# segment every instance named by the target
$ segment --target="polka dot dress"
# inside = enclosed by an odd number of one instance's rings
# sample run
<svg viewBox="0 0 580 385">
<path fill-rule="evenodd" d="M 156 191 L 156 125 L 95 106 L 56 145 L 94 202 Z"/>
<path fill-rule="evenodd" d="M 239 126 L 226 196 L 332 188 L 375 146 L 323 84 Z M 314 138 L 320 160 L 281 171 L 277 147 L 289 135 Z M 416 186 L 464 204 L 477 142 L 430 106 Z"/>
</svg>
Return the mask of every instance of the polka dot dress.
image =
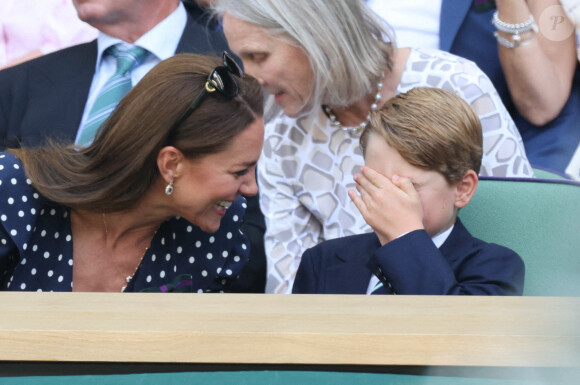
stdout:
<svg viewBox="0 0 580 385">
<path fill-rule="evenodd" d="M 0 290 L 27 291 L 72 291 L 73 249 L 69 208 L 44 200 L 37 192 L 26 177 L 21 163 L 12 154 L 0 153 Z M 230 282 L 235 280 L 248 259 L 249 253 L 248 241 L 240 229 L 246 206 L 245 199 L 241 197 L 232 204 L 222 219 L 220 229 L 215 233 L 209 234 L 182 218 L 174 218 L 163 223 L 157 232 L 137 271 L 124 291 L 199 292 L 214 292 L 227 291 Z"/>
</svg>

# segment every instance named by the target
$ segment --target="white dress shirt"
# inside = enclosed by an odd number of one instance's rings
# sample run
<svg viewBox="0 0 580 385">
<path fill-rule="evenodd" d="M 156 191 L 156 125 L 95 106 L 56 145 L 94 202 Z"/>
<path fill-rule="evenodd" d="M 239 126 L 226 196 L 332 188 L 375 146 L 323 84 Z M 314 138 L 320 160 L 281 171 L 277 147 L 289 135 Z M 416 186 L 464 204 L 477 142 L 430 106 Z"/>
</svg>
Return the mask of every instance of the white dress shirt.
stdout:
<svg viewBox="0 0 580 385">
<path fill-rule="evenodd" d="M 368 5 L 391 26 L 395 32 L 397 45 L 401 47 L 430 48 L 439 49 L 439 29 L 442 0 L 367 0 Z"/>
<path fill-rule="evenodd" d="M 129 48 L 137 46 L 147 49 L 151 53 L 143 63 L 132 72 L 132 82 L 133 86 L 139 82 L 151 69 L 161 61 L 169 58 L 174 55 L 186 25 L 187 21 L 187 13 L 183 4 L 180 2 L 178 8 L 166 18 L 145 34 L 138 39 L 134 44 L 130 44 L 118 39 L 100 32 L 97 39 L 98 49 L 96 68 L 89 94 L 80 126 L 82 127 L 98 95 L 100 90 L 107 81 L 116 71 L 116 58 L 109 56 L 103 56 L 104 51 L 108 48 L 116 44 L 120 43 Z"/>
</svg>

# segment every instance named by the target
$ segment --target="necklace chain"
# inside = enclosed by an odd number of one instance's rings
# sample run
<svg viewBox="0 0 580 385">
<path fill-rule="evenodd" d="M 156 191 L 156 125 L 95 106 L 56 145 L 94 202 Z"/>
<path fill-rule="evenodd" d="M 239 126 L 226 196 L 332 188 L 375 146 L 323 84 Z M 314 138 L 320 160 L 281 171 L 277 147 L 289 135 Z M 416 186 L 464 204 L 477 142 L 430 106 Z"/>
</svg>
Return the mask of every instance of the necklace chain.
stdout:
<svg viewBox="0 0 580 385">
<path fill-rule="evenodd" d="M 149 246 L 145 248 L 144 252 L 141 257 L 135 268 L 134 272 L 130 275 L 126 276 L 125 281 L 127 285 L 126 285 L 121 288 L 121 292 L 124 292 L 128 285 L 130 283 L 142 262 L 149 248 Z"/>
<path fill-rule="evenodd" d="M 151 243 L 157 232 L 157 230 L 156 229 L 152 236 L 151 240 L 145 249 L 138 262 L 135 269 L 131 275 L 128 275 L 125 279 L 126 285 L 121 288 L 121 292 L 124 292 L 126 288 L 133 278 L 145 256 L 146 255 Z M 108 234 L 108 230 L 106 218 L 106 214 L 102 212 L 103 225 L 104 223 L 105 230 L 105 234 Z"/>
<path fill-rule="evenodd" d="M 377 110 L 378 106 L 381 96 L 381 91 L 383 86 L 384 72 L 382 72 L 379 82 L 377 84 L 377 91 L 374 97 L 374 100 L 368 113 L 365 120 L 357 126 L 344 126 L 338 119 L 329 106 L 324 106 L 324 110 L 328 116 L 331 122 L 331 125 L 340 129 L 346 132 L 352 136 L 356 136 L 361 133 L 368 124 L 371 116 L 371 112 Z"/>
<path fill-rule="evenodd" d="M 151 242 L 152 242 L 155 237 L 157 230 L 155 230 L 148 245 L 146 246 L 144 251 L 132 274 L 127 276 L 125 280 L 127 284 L 121 288 L 121 292 L 124 292 L 126 288 L 133 278 L 135 274 L 139 268 L 146 254 L 150 247 Z"/>
</svg>

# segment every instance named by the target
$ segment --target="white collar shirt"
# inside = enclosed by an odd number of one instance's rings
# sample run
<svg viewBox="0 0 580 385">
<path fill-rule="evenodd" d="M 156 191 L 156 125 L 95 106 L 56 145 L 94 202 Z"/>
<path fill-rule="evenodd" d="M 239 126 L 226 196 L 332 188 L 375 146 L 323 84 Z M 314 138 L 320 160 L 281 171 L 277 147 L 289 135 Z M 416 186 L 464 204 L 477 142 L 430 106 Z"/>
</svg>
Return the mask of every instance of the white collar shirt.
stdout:
<svg viewBox="0 0 580 385">
<path fill-rule="evenodd" d="M 431 237 L 433 242 L 437 248 L 440 248 L 442 244 L 446 241 L 454 227 L 455 226 L 451 226 L 450 228 L 441 233 L 436 235 L 437 236 Z M 373 274 L 371 277 L 367 290 L 367 294 L 371 294 L 374 289 L 375 289 L 376 285 L 380 282 L 378 277 Z M 400 237 L 404 235 L 408 233 L 406 233 L 398 237 Z"/>
<path fill-rule="evenodd" d="M 112 57 L 103 55 L 106 49 L 112 46 L 120 43 L 127 48 L 138 46 L 148 50 L 150 54 L 141 65 L 134 70 L 131 75 L 133 85 L 137 84 L 151 69 L 161 61 L 172 57 L 175 53 L 187 22 L 187 12 L 183 4 L 180 2 L 178 7 L 166 18 L 138 39 L 134 44 L 130 44 L 119 39 L 100 32 L 97 39 L 98 51 L 95 73 L 92 82 L 80 127 L 82 127 L 102 87 L 107 81 L 116 71 L 116 60 Z"/>
</svg>

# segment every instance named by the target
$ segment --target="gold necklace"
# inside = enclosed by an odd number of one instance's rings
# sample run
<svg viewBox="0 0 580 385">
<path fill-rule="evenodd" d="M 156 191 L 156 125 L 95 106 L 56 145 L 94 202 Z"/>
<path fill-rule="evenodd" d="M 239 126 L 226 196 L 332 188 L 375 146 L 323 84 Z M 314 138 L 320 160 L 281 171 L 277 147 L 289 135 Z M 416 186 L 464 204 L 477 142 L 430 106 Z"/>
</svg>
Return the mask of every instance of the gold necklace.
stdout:
<svg viewBox="0 0 580 385">
<path fill-rule="evenodd" d="M 331 122 L 331 125 L 340 129 L 346 132 L 353 137 L 354 137 L 361 133 L 368 124 L 370 122 L 371 112 L 376 110 L 381 97 L 381 91 L 383 86 L 382 82 L 384 78 L 384 70 L 381 75 L 380 79 L 377 85 L 377 91 L 374 97 L 374 100 L 368 113 L 365 120 L 357 126 L 351 127 L 343 125 L 338 119 L 329 106 L 323 106 L 325 112 L 328 116 Z"/>
<path fill-rule="evenodd" d="M 125 277 L 125 279 L 126 285 L 121 288 L 121 292 L 124 292 L 129 283 L 130 283 L 141 264 L 150 247 L 151 243 L 153 240 L 156 234 L 158 229 L 156 229 L 153 234 L 141 257 L 135 269 L 132 274 Z M 108 229 L 106 219 L 106 214 L 102 212 L 102 216 L 105 229 L 105 234 L 108 234 Z"/>
<path fill-rule="evenodd" d="M 126 288 L 133 278 L 140 266 L 144 258 L 147 253 L 154 238 L 157 232 L 157 230 L 156 229 L 152 236 L 140 259 L 135 269 L 132 274 L 125 277 L 126 285 L 121 288 L 121 292 L 124 292 Z"/>
</svg>

